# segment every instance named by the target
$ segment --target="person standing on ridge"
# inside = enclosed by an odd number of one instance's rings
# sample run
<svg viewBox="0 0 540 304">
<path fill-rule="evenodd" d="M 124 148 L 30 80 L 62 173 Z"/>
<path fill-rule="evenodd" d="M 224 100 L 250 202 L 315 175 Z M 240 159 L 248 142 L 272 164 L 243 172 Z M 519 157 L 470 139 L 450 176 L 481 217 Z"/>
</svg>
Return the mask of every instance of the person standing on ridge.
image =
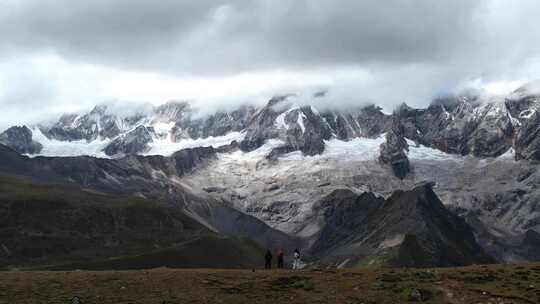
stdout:
<svg viewBox="0 0 540 304">
<path fill-rule="evenodd" d="M 281 268 L 280 269 L 284 268 L 284 251 L 281 249 L 279 249 L 277 253 L 277 268 Z"/>
<path fill-rule="evenodd" d="M 267 251 L 265 255 L 265 269 L 271 269 L 271 267 L 272 257 L 273 257 L 270 250 L 268 248 Z"/>
<path fill-rule="evenodd" d="M 293 269 L 300 269 L 300 253 L 298 248 L 294 250 L 294 254 Z"/>
</svg>

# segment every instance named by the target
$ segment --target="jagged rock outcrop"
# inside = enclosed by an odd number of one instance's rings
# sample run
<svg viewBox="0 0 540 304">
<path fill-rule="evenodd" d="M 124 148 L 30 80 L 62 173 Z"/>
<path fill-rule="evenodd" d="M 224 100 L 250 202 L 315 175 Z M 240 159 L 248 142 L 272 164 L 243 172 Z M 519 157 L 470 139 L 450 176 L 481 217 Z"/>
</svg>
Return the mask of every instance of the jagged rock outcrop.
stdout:
<svg viewBox="0 0 540 304">
<path fill-rule="evenodd" d="M 163 122 L 173 121 L 181 124 L 189 119 L 189 115 L 192 113 L 192 109 L 189 103 L 185 101 L 170 101 L 157 107 L 154 111 L 155 115 L 154 119 L 158 121 L 165 121 Z"/>
<path fill-rule="evenodd" d="M 472 155 L 479 157 L 496 157 L 503 154 L 511 148 L 512 144 L 512 139 L 515 129 L 511 118 L 506 110 L 504 105 L 499 103 L 499 104 L 492 103 L 485 106 L 481 112 L 482 118 L 476 127 L 475 131 L 471 134 L 467 144 Z"/>
<path fill-rule="evenodd" d="M 535 111 L 540 111 L 540 97 L 535 90 L 530 91 L 529 85 L 524 85 L 516 90 L 507 97 L 505 103 L 506 107 L 513 118 L 518 121 L 518 124 L 522 123 L 532 116 Z"/>
<path fill-rule="evenodd" d="M 505 105 L 516 126 L 516 130 L 513 142 L 516 160 L 526 159 L 536 161 L 540 161 L 540 113 L 540 95 L 531 92 L 527 84 L 514 92 L 506 98 Z"/>
<path fill-rule="evenodd" d="M 259 110 L 247 126 L 245 138 L 240 142 L 240 148 L 244 151 L 252 151 L 263 145 L 266 140 L 279 137 L 279 131 L 276 127 L 276 118 L 290 107 L 290 104 L 286 103 L 287 96 L 279 96 L 271 99 L 266 106 Z"/>
<path fill-rule="evenodd" d="M 153 109 L 150 108 L 133 113 L 121 113 L 110 109 L 105 105 L 99 105 L 86 114 L 65 114 L 52 126 L 41 125 L 40 130 L 48 138 L 63 141 L 77 141 L 84 140 L 88 142 L 110 139 L 114 142 L 103 151 L 108 155 L 114 155 L 119 153 L 132 154 L 145 152 L 144 142 L 150 142 L 149 134 L 154 138 L 175 142 L 185 139 L 194 139 L 223 136 L 231 132 L 239 132 L 245 129 L 255 112 L 255 106 L 242 106 L 230 112 L 220 111 L 213 114 L 201 114 L 187 102 L 170 101 Z M 139 139 L 133 138 L 140 135 Z M 150 132 L 144 131 L 145 128 Z"/>
<path fill-rule="evenodd" d="M 493 262 L 494 260 L 486 254 L 476 241 L 471 228 L 465 221 L 447 210 L 432 189 L 432 184 L 426 183 L 407 191 L 395 191 L 386 201 L 369 194 L 353 195 L 347 192 L 338 195 L 334 192 L 320 203 L 325 224 L 318 237 L 324 237 L 322 244 L 327 243 L 332 245 L 325 249 L 323 260 L 329 262 L 340 262 L 348 260 L 347 266 L 362 264 L 416 267 L 451 266 Z M 333 199 L 338 205 L 347 209 L 347 213 L 338 212 L 331 203 Z M 351 213 L 355 214 L 354 218 L 348 218 Z M 316 242 L 313 249 L 319 249 Z M 355 225 L 349 224 L 351 219 Z"/>
<path fill-rule="evenodd" d="M 193 107 L 189 102 L 172 101 L 160 106 L 139 111 L 135 114 L 117 113 L 105 105 L 99 105 L 86 114 L 63 115 L 53 126 L 40 125 L 40 130 L 47 138 L 63 141 L 74 141 L 85 140 L 89 142 L 109 139 L 117 142 L 138 127 L 155 128 L 152 135 L 159 139 L 177 142 L 187 139 L 195 139 L 224 136 L 233 132 L 245 132 L 244 140 L 239 140 L 241 151 L 253 151 L 271 139 L 281 140 L 282 144 L 273 150 L 267 158 L 274 159 L 285 153 L 299 151 L 306 155 L 314 155 L 323 153 L 326 141 L 332 138 L 349 140 L 360 137 L 375 138 L 391 130 L 393 120 L 398 119 L 403 127 L 403 136 L 420 144 L 453 154 L 470 155 L 483 158 L 500 156 L 512 147 L 521 152 L 515 155 L 519 159 L 535 159 L 534 153 L 527 150 L 534 150 L 536 134 L 529 134 L 535 122 L 534 114 L 540 110 L 540 98 L 530 87 L 525 86 L 503 98 L 472 92 L 435 99 L 426 109 L 415 109 L 403 104 L 397 108 L 393 115 L 384 114 L 381 108 L 373 105 L 336 110 L 327 108 L 320 112 L 295 95 L 278 96 L 270 99 L 267 105 L 258 109 L 252 106 L 242 106 L 229 111 L 218 111 L 211 114 Z M 314 95 L 314 103 L 327 95 L 322 90 Z M 141 142 L 147 141 L 146 132 L 141 132 Z M 128 153 L 142 153 L 145 149 L 136 149 Z M 107 154 L 118 152 L 110 148 Z M 523 142 L 534 142 L 531 147 Z M 243 134 L 234 134 L 238 140 Z"/>
<path fill-rule="evenodd" d="M 540 161 L 540 112 L 534 111 L 529 118 L 525 120 L 523 124 L 518 132 L 514 142 L 516 159 L 525 159 L 537 161 Z"/>
<path fill-rule="evenodd" d="M 205 117 L 192 120 L 188 125 L 187 132 L 191 138 L 202 138 L 222 136 L 230 132 L 239 132 L 245 129 L 254 114 L 256 110 L 254 106 L 241 106 L 236 110 L 229 112 L 219 112 Z"/>
<path fill-rule="evenodd" d="M 501 155 L 511 147 L 511 141 L 514 130 L 513 122 L 502 100 L 482 100 L 479 96 L 471 95 L 463 95 L 437 99 L 427 109 L 413 109 L 404 104 L 396 110 L 396 114 L 404 127 L 404 136 L 427 146 L 433 147 L 448 153 L 465 155 L 470 154 L 480 157 L 493 157 Z"/>
<path fill-rule="evenodd" d="M 334 136 L 342 140 L 346 140 L 358 137 L 366 137 L 370 138 L 379 136 L 379 135 L 388 131 L 391 127 L 392 117 L 383 113 L 381 108 L 374 105 L 370 105 L 349 111 L 324 111 L 321 114 L 331 129 Z"/>
<path fill-rule="evenodd" d="M 390 166 L 395 176 L 402 179 L 410 172 L 410 164 L 407 156 L 408 144 L 403 135 L 403 127 L 399 121 L 395 118 L 392 128 L 386 135 L 386 142 L 380 145 L 380 150 L 379 161 L 383 164 Z"/>
<path fill-rule="evenodd" d="M 142 126 L 139 126 L 133 130 L 117 138 L 109 144 L 108 144 L 104 150 L 105 153 L 110 156 L 119 155 L 129 155 L 141 153 L 147 151 L 149 148 L 149 143 L 153 142 L 153 136 L 152 138 L 153 129 Z"/>
<path fill-rule="evenodd" d="M 240 146 L 242 150 L 247 151 L 253 150 L 263 145 L 266 140 L 271 139 L 280 139 L 285 143 L 272 152 L 271 151 L 270 159 L 280 154 L 299 150 L 306 155 L 313 155 L 322 153 L 324 150 L 324 140 L 330 139 L 332 135 L 331 130 L 319 113 L 315 111 L 309 106 L 295 106 L 288 100 L 288 96 L 273 97 L 267 105 L 257 113 L 246 129 L 246 135 Z"/>
<path fill-rule="evenodd" d="M 98 105 L 92 109 L 89 113 L 83 115 L 71 114 L 63 115 L 53 126 L 49 127 L 40 126 L 40 131 L 49 138 L 64 141 L 77 141 L 81 140 L 92 141 L 101 138 L 107 138 L 111 139 L 130 129 L 138 123 L 145 117 L 141 114 L 136 114 L 121 118 L 116 115 L 109 113 L 107 105 Z"/>
<path fill-rule="evenodd" d="M 299 150 L 305 155 L 311 155 L 321 154 L 324 150 L 324 140 L 327 140 L 331 138 L 331 131 L 318 113 L 314 112 L 311 106 L 306 106 L 286 111 L 283 119 L 286 126 L 286 146 L 291 148 L 289 149 L 293 151 Z"/>
<path fill-rule="evenodd" d="M 348 189 L 336 189 L 326 196 L 313 207 L 314 212 L 320 216 L 324 222 L 324 227 L 316 236 L 316 240 L 310 248 L 310 251 L 316 255 L 323 256 L 340 244 L 345 239 L 349 238 L 363 222 L 370 212 L 374 210 L 384 203 L 384 198 L 375 196 L 372 192 L 365 192 L 360 195 Z"/>
<path fill-rule="evenodd" d="M 376 137 L 390 128 L 391 117 L 382 113 L 380 108 L 371 105 L 350 112 L 330 111 L 320 112 L 311 106 L 300 106 L 293 104 L 294 96 L 273 97 L 267 105 L 258 112 L 246 129 L 246 135 L 240 146 L 243 151 L 251 151 L 261 146 L 269 139 L 281 139 L 285 144 L 274 149 L 267 158 L 273 159 L 282 154 L 295 151 L 300 151 L 305 155 L 312 155 L 321 154 L 325 147 L 325 141 L 334 138 L 348 140 L 358 137 Z"/>
<path fill-rule="evenodd" d="M 9 147 L 22 154 L 34 154 L 38 153 L 42 150 L 43 146 L 37 142 L 32 139 L 32 131 L 26 126 L 15 126 L 8 129 L 0 134 L 0 143 Z"/>
<path fill-rule="evenodd" d="M 427 146 L 433 147 L 445 152 L 464 155 L 473 155 L 479 157 L 496 157 L 506 152 L 512 147 L 517 151 L 516 159 L 537 159 L 534 152 L 536 148 L 535 139 L 538 137 L 534 127 L 538 125 L 535 115 L 540 109 L 540 96 L 530 93 L 525 87 L 517 90 L 504 100 L 497 97 L 489 98 L 478 95 L 468 94 L 437 99 L 426 109 L 413 109 L 405 105 L 400 106 L 396 112 L 404 128 L 404 136 Z M 529 149 L 529 143 L 533 143 Z"/>
<path fill-rule="evenodd" d="M 197 147 L 199 148 L 184 149 L 174 153 L 170 158 L 174 163 L 176 170 L 175 176 L 182 176 L 186 174 L 191 172 L 198 166 L 205 163 L 210 160 L 216 158 L 216 150 L 211 147 Z"/>
<path fill-rule="evenodd" d="M 157 108 L 155 112 L 154 122 L 160 122 L 171 123 L 175 124 L 171 130 L 171 137 L 173 141 L 179 141 L 183 139 L 189 138 L 193 139 L 222 136 L 230 132 L 239 132 L 246 128 L 247 125 L 256 111 L 255 107 L 246 105 L 242 106 L 232 111 L 218 111 L 213 114 L 201 115 L 186 102 L 170 102 Z"/>
</svg>

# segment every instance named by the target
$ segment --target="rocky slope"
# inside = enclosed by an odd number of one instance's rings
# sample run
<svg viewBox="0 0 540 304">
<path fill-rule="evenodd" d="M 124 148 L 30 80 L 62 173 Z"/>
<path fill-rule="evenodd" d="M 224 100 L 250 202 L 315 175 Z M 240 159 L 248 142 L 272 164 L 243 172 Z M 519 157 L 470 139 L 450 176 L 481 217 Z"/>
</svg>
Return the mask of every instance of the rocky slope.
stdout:
<svg viewBox="0 0 540 304">
<path fill-rule="evenodd" d="M 374 138 L 392 130 L 392 121 L 398 120 L 403 129 L 403 137 L 447 153 L 480 157 L 497 157 L 512 148 L 516 151 L 516 158 L 538 161 L 538 112 L 540 108 L 540 98 L 525 86 L 505 97 L 497 97 L 470 93 L 436 99 L 425 109 L 414 109 L 403 104 L 391 115 L 384 114 L 381 109 L 373 105 L 339 110 L 326 109 L 321 112 L 295 95 L 273 97 L 264 107 L 242 106 L 233 110 L 202 114 L 186 102 L 171 102 L 150 110 L 127 114 L 117 114 L 105 105 L 97 106 L 87 114 L 74 114 L 64 115 L 53 125 L 34 128 L 34 132 L 42 132 L 41 144 L 78 142 L 99 143 L 105 155 L 117 157 L 128 154 L 165 154 L 162 145 L 181 147 L 181 143 L 203 139 L 224 138 L 238 134 L 233 140 L 239 140 L 241 150 L 248 152 L 260 148 L 266 141 L 274 139 L 284 142 L 269 156 L 273 158 L 294 151 L 300 151 L 305 155 L 317 155 L 323 153 L 326 141 L 331 139 L 350 140 L 356 138 Z M 39 146 L 28 139 L 26 130 L 24 135 L 4 137 L 3 143 L 26 154 L 40 154 Z M 317 95 L 313 100 L 325 97 Z M 46 155 L 58 156 L 52 152 Z"/>
<path fill-rule="evenodd" d="M 396 238 L 396 231 L 422 237 L 421 231 L 411 228 L 421 226 L 428 217 L 433 221 L 443 221 L 442 226 L 449 225 L 460 231 L 446 230 L 430 238 L 425 242 L 452 242 L 452 246 L 462 248 L 459 253 L 449 252 L 448 258 L 437 260 L 420 257 L 415 266 L 443 265 L 444 261 L 450 265 L 456 265 L 490 261 L 480 259 L 463 249 L 471 247 L 482 252 L 474 240 L 466 237 L 470 231 L 464 221 L 448 224 L 448 218 L 455 220 L 456 216 L 450 214 L 426 185 L 426 194 L 416 189 L 411 192 L 420 192 L 417 204 L 423 207 L 433 203 L 435 211 L 420 218 L 416 217 L 417 205 L 406 206 L 414 200 L 406 193 L 397 192 L 386 201 L 371 193 L 365 193 L 359 196 L 346 189 L 338 190 L 313 207 L 312 218 L 319 219 L 322 225 L 320 229 L 310 236 L 289 235 L 269 227 L 257 220 L 230 207 L 230 203 L 218 201 L 205 193 L 220 193 L 218 188 L 206 188 L 204 193 L 184 181 L 216 160 L 218 156 L 216 150 L 210 147 L 182 150 L 167 158 L 159 156 L 150 157 L 134 156 L 111 160 L 92 158 L 28 158 L 0 145 L 1 153 L 0 171 L 26 176 L 31 179 L 53 181 L 94 189 L 75 192 L 57 186 L 54 192 L 42 192 L 53 185 L 34 186 L 25 196 L 9 195 L 26 191 L 12 185 L 15 178 L 5 185 L 10 191 L 3 191 L 6 196 L 0 199 L 4 204 L 4 216 L 10 220 L 5 222 L 6 258 L 10 258 L 15 250 L 17 258 L 25 255 L 18 262 L 33 261 L 31 256 L 26 257 L 24 251 L 25 246 L 40 244 L 44 246 L 28 252 L 40 252 L 37 262 L 79 258 L 87 261 L 93 253 L 96 258 L 133 253 L 144 249 L 129 245 L 140 237 L 142 244 L 147 237 L 164 244 L 154 246 L 161 247 L 170 245 L 180 239 L 168 240 L 167 236 L 189 240 L 191 235 L 201 232 L 184 232 L 185 227 L 196 227 L 196 231 L 210 231 L 252 238 L 260 244 L 271 248 L 282 247 L 290 251 L 295 247 L 299 247 L 324 261 L 328 261 L 373 258 L 383 254 L 372 249 L 387 242 L 382 236 Z M 347 255 L 343 250 L 351 244 L 347 240 L 354 236 L 359 239 L 365 238 L 365 231 L 380 231 L 381 236 L 362 244 Z M 56 228 L 49 226 L 47 236 L 36 243 L 28 238 L 41 228 L 43 223 L 54 219 L 63 225 Z M 115 197 L 121 195 L 135 195 L 142 198 L 116 202 Z M 76 242 L 82 238 L 95 238 L 91 243 L 85 241 L 86 248 Z M 380 228 L 367 228 L 369 223 L 380 223 Z M 432 250 L 431 244 L 420 243 L 423 249 Z M 79 231 L 83 234 L 70 237 L 62 236 Z M 126 207 L 126 211 L 116 208 L 118 204 Z M 81 229 L 77 228 L 78 222 L 85 223 Z M 154 200 L 157 204 L 148 204 L 146 200 Z M 410 222 L 399 221 L 404 217 L 409 218 Z M 388 221 L 380 221 L 387 217 L 396 218 Z M 387 203 L 396 206 L 386 210 Z M 16 226 L 24 228 L 17 230 L 9 230 Z M 428 231 L 435 232 L 435 227 L 429 227 Z M 393 214 L 398 211 L 408 215 Z M 398 199 L 400 203 L 388 203 Z M 431 252 L 431 256 L 436 256 L 437 252 Z M 460 233 L 461 239 L 454 239 Z M 108 245 L 117 251 L 110 251 Z M 124 230 L 129 236 L 123 237 Z M 106 231 L 114 231 L 110 236 Z M 80 256 L 71 256 L 79 252 Z M 109 194 L 101 194 L 95 190 Z M 17 201 L 29 202 L 24 204 Z"/>
<path fill-rule="evenodd" d="M 218 234 L 191 217 L 180 209 L 164 205 L 154 201 L 137 197 L 111 195 L 70 185 L 36 183 L 30 180 L 8 175 L 0 175 L 0 219 L 0 268 L 18 266 L 35 266 L 45 265 L 50 269 L 133 269 L 163 267 L 255 267 L 263 254 L 262 247 L 245 239 L 228 237 Z M 209 250 L 216 247 L 227 249 L 223 251 Z"/>
<path fill-rule="evenodd" d="M 537 231 L 540 227 L 540 210 L 538 206 L 540 195 L 540 167 L 528 161 L 515 161 L 512 152 L 495 158 L 480 159 L 472 156 L 463 156 L 446 153 L 408 141 L 409 149 L 407 156 L 413 170 L 402 179 L 395 176 L 391 168 L 379 164 L 380 145 L 384 143 L 384 138 L 370 139 L 355 139 L 345 142 L 334 139 L 325 142 L 326 148 L 322 155 L 304 156 L 299 151 L 288 153 L 274 159 L 268 159 L 267 155 L 283 142 L 269 141 L 258 149 L 247 153 L 240 151 L 221 153 L 206 166 L 183 178 L 184 182 L 194 189 L 199 189 L 214 197 L 225 200 L 235 208 L 262 220 L 271 226 L 288 234 L 311 240 L 326 225 L 317 210 L 317 203 L 336 190 L 345 189 L 357 195 L 371 191 L 377 197 L 388 197 L 397 189 L 410 190 L 418 183 L 435 180 L 436 186 L 433 190 L 451 212 L 464 218 L 473 228 L 474 233 L 484 250 L 501 261 L 513 261 L 528 260 L 527 254 L 515 249 L 524 235 L 530 229 Z"/>
<path fill-rule="evenodd" d="M 407 154 L 409 148 L 408 144 L 403 135 L 404 131 L 402 126 L 399 120 L 395 119 L 391 129 L 386 134 L 386 142 L 381 145 L 380 152 L 379 161 L 383 164 L 389 165 L 392 169 L 396 177 L 403 179 L 409 172 L 411 170 L 409 161 Z"/>
<path fill-rule="evenodd" d="M 160 206 L 154 202 L 140 198 L 109 195 L 72 186 L 67 186 L 35 183 L 29 180 L 7 175 L 1 175 L 0 209 L 1 227 L 0 231 L 1 245 L 0 266 L 27 264 L 60 263 L 77 260 L 87 260 L 149 251 L 157 248 L 170 246 L 175 243 L 188 240 L 196 235 L 211 233 L 209 229 L 174 208 Z"/>
<path fill-rule="evenodd" d="M 380 108 L 369 106 L 353 110 L 349 112 L 331 111 L 320 112 L 312 106 L 305 106 L 295 103 L 296 96 L 282 96 L 271 99 L 266 106 L 259 110 L 245 130 L 246 134 L 240 146 L 243 151 L 252 151 L 260 147 L 268 140 L 272 139 L 284 142 L 272 151 L 268 158 L 274 158 L 282 154 L 300 150 L 305 155 L 313 156 L 322 153 L 325 148 L 325 141 L 335 138 L 346 140 L 359 137 L 375 137 L 390 129 L 392 118 L 382 113 Z"/>
<path fill-rule="evenodd" d="M 432 190 L 430 183 L 420 185 L 409 191 L 396 191 L 386 200 L 380 199 L 369 193 L 360 195 L 351 195 L 347 197 L 334 193 L 324 199 L 322 205 L 326 226 L 320 231 L 320 236 L 314 247 L 321 246 L 327 247 L 323 260 L 332 259 L 354 264 L 404 266 L 408 267 L 447 266 L 489 263 L 493 261 L 476 242 L 471 227 L 462 219 L 448 211 Z M 341 198 L 336 202 L 335 195 Z"/>
<path fill-rule="evenodd" d="M 33 140 L 32 139 L 32 131 L 28 127 L 24 126 L 20 127 L 19 126 L 15 126 L 8 129 L 0 134 L 0 144 L 2 144 L 10 147 L 19 153 L 24 154 L 35 154 L 40 153 L 43 148 L 41 144 Z"/>
<path fill-rule="evenodd" d="M 133 155 L 139 153 L 145 152 L 149 150 L 149 143 L 153 142 L 153 129 L 140 125 L 133 130 L 119 136 L 106 146 L 104 151 L 108 156 L 117 155 Z"/>
<path fill-rule="evenodd" d="M 181 150 L 169 157 L 155 156 L 132 156 L 116 159 L 103 159 L 88 157 L 54 158 L 43 157 L 31 158 L 23 156 L 4 146 L 0 145 L 0 172 L 25 177 L 38 182 L 52 182 L 77 186 L 98 191 L 117 196 L 134 196 L 157 202 L 161 206 L 175 210 L 210 230 L 222 234 L 251 238 L 262 245 L 278 243 L 288 247 L 300 246 L 295 238 L 270 228 L 264 222 L 235 210 L 221 200 L 217 200 L 203 191 L 197 191 L 184 184 L 181 179 L 198 168 L 205 166 L 210 160 L 216 157 L 216 150 L 211 147 Z"/>
<path fill-rule="evenodd" d="M 166 141 L 170 144 L 187 139 L 194 139 L 224 136 L 232 132 L 238 132 L 244 129 L 256 109 L 250 106 L 243 106 L 233 111 L 228 112 L 220 111 L 207 115 L 201 115 L 186 102 L 169 102 L 153 109 L 141 111 L 130 114 L 117 113 L 105 105 L 99 105 L 86 114 L 65 114 L 57 122 L 50 126 L 40 125 L 38 131 L 42 133 L 44 138 L 49 141 L 70 143 L 75 142 L 85 142 L 89 144 L 96 142 L 103 142 L 102 151 L 108 156 L 120 157 L 124 155 L 133 155 L 148 152 L 152 143 Z M 36 152 L 27 152 L 27 154 L 40 154 Z M 15 147 L 9 143 L 9 147 Z"/>
<path fill-rule="evenodd" d="M 319 110 L 293 95 L 272 98 L 265 106 L 257 108 L 246 106 L 232 111 L 200 115 L 186 102 L 172 102 L 143 113 L 126 116 L 113 114 L 105 107 L 97 107 L 89 114 L 63 117 L 56 125 L 31 130 L 43 143 L 43 151 L 51 154 L 51 146 L 72 145 L 98 147 L 102 157 L 26 157 L 0 145 L 0 171 L 62 183 L 70 183 L 117 195 L 135 195 L 173 206 L 211 230 L 251 238 L 266 246 L 302 247 L 320 260 L 356 265 L 373 256 L 395 265 L 451 265 L 487 261 L 485 252 L 499 261 L 518 261 L 535 259 L 536 233 L 540 232 L 540 187 L 539 152 L 540 98 L 525 89 L 521 89 L 504 98 L 468 94 L 438 99 L 425 109 L 414 109 L 403 104 L 392 114 L 385 114 L 376 105 L 345 110 Z M 436 181 L 434 189 L 420 190 L 415 186 L 426 181 Z M 369 236 L 364 229 L 369 226 L 382 233 Z M 7 143 L 13 148 L 20 144 L 16 141 Z M 399 237 L 391 231 L 403 231 Z M 455 215 L 466 220 L 465 225 Z"/>
<path fill-rule="evenodd" d="M 522 125 L 517 133 L 514 143 L 516 148 L 516 158 L 521 159 L 540 160 L 540 113 L 535 111 Z"/>
</svg>

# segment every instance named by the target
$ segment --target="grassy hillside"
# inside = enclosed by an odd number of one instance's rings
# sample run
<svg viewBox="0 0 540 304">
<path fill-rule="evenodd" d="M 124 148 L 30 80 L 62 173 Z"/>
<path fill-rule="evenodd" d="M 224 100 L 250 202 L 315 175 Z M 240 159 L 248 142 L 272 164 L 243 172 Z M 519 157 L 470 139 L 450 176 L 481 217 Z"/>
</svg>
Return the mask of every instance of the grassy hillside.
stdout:
<svg viewBox="0 0 540 304">
<path fill-rule="evenodd" d="M 73 296 L 79 296 L 84 303 L 155 303 L 168 304 L 191 303 L 346 303 L 368 303 L 372 304 L 421 302 L 430 303 L 540 303 L 540 264 L 474 266 L 454 268 L 408 269 L 396 269 L 392 268 L 330 271 L 324 270 L 297 271 L 285 270 L 210 270 L 206 269 L 176 270 L 163 268 L 143 271 L 59 272 L 0 272 L 0 303 L 68 303 Z"/>
<path fill-rule="evenodd" d="M 87 262 L 72 263 L 41 267 L 41 269 L 58 270 L 83 269 L 86 270 L 112 270 L 147 269 L 160 267 L 179 268 L 244 268 L 257 267 L 263 263 L 264 251 L 259 245 L 247 239 L 214 235 L 206 235 L 199 238 L 166 248 L 129 256 L 123 256 Z"/>
<path fill-rule="evenodd" d="M 44 184 L 13 176 L 0 175 L 0 269 L 43 267 L 59 267 L 63 269 L 85 268 L 92 269 L 135 269 L 164 266 L 175 267 L 238 267 L 258 264 L 261 249 L 245 239 L 241 239 L 219 236 L 188 216 L 180 209 L 138 197 L 115 196 L 98 192 L 94 190 L 59 184 Z"/>
</svg>

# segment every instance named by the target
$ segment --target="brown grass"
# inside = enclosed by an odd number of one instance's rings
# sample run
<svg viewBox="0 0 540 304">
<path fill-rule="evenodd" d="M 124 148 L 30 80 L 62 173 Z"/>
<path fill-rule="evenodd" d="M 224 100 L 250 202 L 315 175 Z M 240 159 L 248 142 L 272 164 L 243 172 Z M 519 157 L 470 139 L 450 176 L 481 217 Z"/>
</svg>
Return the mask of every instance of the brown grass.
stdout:
<svg viewBox="0 0 540 304">
<path fill-rule="evenodd" d="M 57 272 L 0 272 L 0 303 L 69 303 L 72 296 L 78 296 L 86 303 L 153 303 L 157 304 L 190 303 L 378 303 L 408 303 L 416 299 L 410 296 L 418 290 L 422 295 L 424 303 L 540 303 L 540 263 L 535 264 L 475 266 L 457 268 L 421 269 L 315 270 L 298 271 L 284 270 L 262 270 L 160 269 L 135 271 Z"/>
</svg>

